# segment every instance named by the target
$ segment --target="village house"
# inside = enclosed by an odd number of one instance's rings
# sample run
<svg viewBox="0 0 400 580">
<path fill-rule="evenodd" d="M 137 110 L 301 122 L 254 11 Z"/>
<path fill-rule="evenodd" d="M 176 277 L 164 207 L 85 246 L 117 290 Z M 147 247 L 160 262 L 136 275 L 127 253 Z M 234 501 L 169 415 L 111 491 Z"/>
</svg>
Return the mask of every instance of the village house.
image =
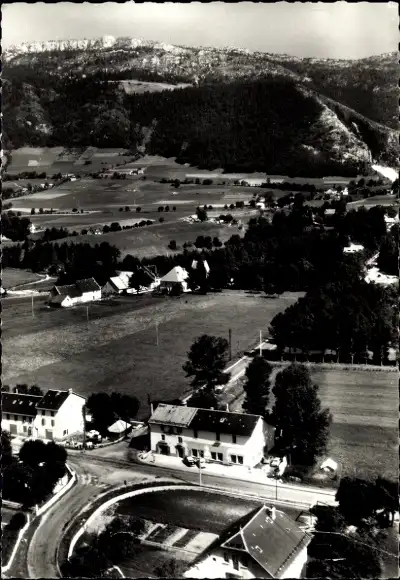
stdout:
<svg viewBox="0 0 400 580">
<path fill-rule="evenodd" d="M 364 246 L 360 244 L 358 244 L 350 243 L 349 246 L 345 247 L 344 246 L 343 252 L 346 253 L 350 253 L 350 254 L 359 252 L 364 250 Z"/>
<path fill-rule="evenodd" d="M 304 577 L 307 560 L 307 547 L 312 537 L 305 532 L 289 517 L 283 512 L 275 508 L 264 505 L 254 510 L 223 532 L 220 537 L 199 556 L 191 567 L 184 573 L 184 577 L 191 578 L 276 578 L 280 579 Z"/>
<path fill-rule="evenodd" d="M 188 272 L 183 268 L 179 266 L 175 266 L 173 269 L 160 279 L 160 290 L 163 291 L 171 292 L 177 285 L 181 285 L 183 292 L 187 292 L 189 289 L 187 284 L 187 280 L 189 276 Z"/>
<path fill-rule="evenodd" d="M 157 453 L 185 458 L 189 456 L 196 458 L 203 458 L 207 461 L 221 463 L 227 465 L 235 464 L 249 467 L 253 467 L 261 462 L 265 454 L 273 447 L 275 428 L 267 424 L 261 416 L 223 411 L 211 410 L 164 404 L 159 404 L 149 419 L 151 450 Z"/>
<path fill-rule="evenodd" d="M 56 285 L 53 287 L 50 293 L 50 304 L 54 306 L 69 307 L 77 304 L 90 302 L 97 300 L 101 300 L 101 288 L 93 278 L 79 280 L 74 284 L 60 286 Z"/>
<path fill-rule="evenodd" d="M 43 396 L 26 394 L 2 393 L 2 429 L 8 431 L 13 435 L 18 435 L 42 439 L 61 440 L 69 435 L 83 432 L 83 417 L 82 410 L 85 404 L 85 398 L 75 393 L 71 389 L 67 391 L 50 390 Z"/>
<path fill-rule="evenodd" d="M 102 296 L 108 296 L 117 294 L 121 294 L 129 288 L 130 279 L 134 272 L 120 272 L 117 276 L 111 277 L 103 287 L 102 286 L 101 292 Z"/>
</svg>

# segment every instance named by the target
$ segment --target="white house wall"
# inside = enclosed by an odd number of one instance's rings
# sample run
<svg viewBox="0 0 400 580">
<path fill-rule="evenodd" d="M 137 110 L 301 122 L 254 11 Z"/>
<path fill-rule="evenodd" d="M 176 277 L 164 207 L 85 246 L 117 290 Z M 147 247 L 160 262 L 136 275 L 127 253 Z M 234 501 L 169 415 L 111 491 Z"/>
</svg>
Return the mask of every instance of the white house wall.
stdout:
<svg viewBox="0 0 400 580">
<path fill-rule="evenodd" d="M 56 413 L 54 410 L 54 416 L 51 415 L 51 411 L 38 409 L 38 413 L 34 422 L 34 436 L 42 439 L 46 438 L 49 430 L 52 434 L 52 438 L 58 440 L 75 433 L 83 433 L 83 423 L 82 408 L 85 403 L 85 399 L 74 394 L 70 394 Z"/>
<path fill-rule="evenodd" d="M 25 436 L 29 436 L 30 434 L 29 428 L 31 429 L 33 434 L 34 417 L 19 415 L 3 413 L 2 414 L 1 426 L 2 430 L 7 431 L 13 434 Z"/>
<path fill-rule="evenodd" d="M 305 571 L 305 567 L 307 562 L 307 546 L 305 546 L 299 553 L 281 577 L 282 579 L 297 578 L 301 578 Z"/>
</svg>

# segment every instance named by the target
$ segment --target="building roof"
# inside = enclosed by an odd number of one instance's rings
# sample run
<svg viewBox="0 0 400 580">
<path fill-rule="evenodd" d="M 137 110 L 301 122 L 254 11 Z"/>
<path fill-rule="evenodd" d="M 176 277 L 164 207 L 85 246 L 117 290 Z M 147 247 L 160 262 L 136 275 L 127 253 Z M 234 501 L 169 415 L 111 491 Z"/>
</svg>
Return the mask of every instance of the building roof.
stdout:
<svg viewBox="0 0 400 580">
<path fill-rule="evenodd" d="M 260 416 L 240 413 L 233 413 L 226 411 L 220 411 L 165 404 L 160 403 L 150 418 L 149 423 L 172 425 L 190 428 L 199 431 L 219 432 L 221 433 L 248 436 L 252 434 Z"/>
<path fill-rule="evenodd" d="M 198 409 L 190 425 L 190 429 L 208 431 L 245 436 L 250 436 L 261 416 L 239 413 L 234 413 L 226 411 L 222 411 L 203 409 Z"/>
<path fill-rule="evenodd" d="M 184 427 L 189 427 L 190 424 L 198 409 L 184 406 L 177 406 L 160 403 L 150 418 L 149 423 L 153 424 L 165 424 Z"/>
<path fill-rule="evenodd" d="M 111 277 L 108 282 L 118 290 L 124 290 L 128 288 L 129 286 L 129 281 L 125 278 L 121 276 L 117 276 L 115 277 Z"/>
<path fill-rule="evenodd" d="M 223 538 L 221 548 L 238 550 L 248 553 L 272 578 L 281 578 L 284 573 L 300 551 L 308 544 L 311 538 L 307 533 L 300 529 L 298 525 L 283 512 L 264 505 L 249 514 L 248 519 L 240 522 L 239 528 L 230 533 L 227 539 Z"/>
<path fill-rule="evenodd" d="M 35 416 L 38 402 L 43 398 L 39 395 L 22 394 L 8 393 L 2 393 L 1 400 L 2 398 L 2 412 L 5 413 Z"/>
<path fill-rule="evenodd" d="M 101 289 L 99 285 L 93 277 L 92 278 L 84 279 L 76 281 L 76 286 L 81 293 L 88 292 L 92 292 L 97 291 Z"/>
<path fill-rule="evenodd" d="M 65 285 L 59 286 L 55 285 L 54 288 L 56 291 L 58 295 L 64 296 L 77 297 L 81 295 L 81 293 L 75 284 L 71 284 L 69 285 Z"/>
<path fill-rule="evenodd" d="M 38 408 L 48 410 L 54 411 L 58 410 L 68 397 L 71 393 L 70 391 L 52 390 L 48 390 L 47 392 L 40 401 L 37 405 Z"/>
<path fill-rule="evenodd" d="M 108 428 L 108 431 L 112 433 L 123 433 L 128 430 L 131 426 L 130 424 L 120 419 L 113 424 Z"/>
<path fill-rule="evenodd" d="M 61 294 L 56 296 L 51 299 L 51 302 L 55 304 L 61 304 L 70 297 L 69 293 L 68 295 Z"/>
<path fill-rule="evenodd" d="M 170 270 L 165 276 L 161 278 L 161 282 L 179 282 L 181 283 L 185 281 L 188 277 L 189 276 L 187 271 L 183 268 L 179 266 L 177 266 Z"/>
</svg>

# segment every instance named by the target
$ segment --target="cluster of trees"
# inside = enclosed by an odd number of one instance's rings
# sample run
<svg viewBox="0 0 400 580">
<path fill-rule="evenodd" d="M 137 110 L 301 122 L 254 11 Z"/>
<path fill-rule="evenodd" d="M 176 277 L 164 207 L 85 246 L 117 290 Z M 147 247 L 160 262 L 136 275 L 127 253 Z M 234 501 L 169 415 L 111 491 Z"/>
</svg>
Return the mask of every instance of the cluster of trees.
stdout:
<svg viewBox="0 0 400 580">
<path fill-rule="evenodd" d="M 316 505 L 310 510 L 317 518 L 314 534 L 308 549 L 308 553 L 311 559 L 307 566 L 307 578 L 378 578 L 382 576 L 383 568 L 381 545 L 382 528 L 393 525 L 394 514 L 398 509 L 398 483 L 379 477 L 374 482 L 346 477 L 341 480 L 336 496 L 338 507 Z M 350 524 L 357 527 L 351 534 L 347 529 Z M 398 555 L 393 553 L 391 558 L 398 559 Z"/>
<path fill-rule="evenodd" d="M 170 210 L 170 206 L 168 205 L 164 206 L 159 206 L 157 210 L 159 212 L 169 212 Z M 176 212 L 176 206 L 173 206 L 172 209 L 172 211 Z"/>
<path fill-rule="evenodd" d="M 3 235 L 13 241 L 21 241 L 26 240 L 30 232 L 31 222 L 29 218 L 25 217 L 20 217 L 13 211 L 9 210 L 9 211 L 1 213 L 1 223 L 2 235 Z"/>
<path fill-rule="evenodd" d="M 28 242 L 11 247 L 3 248 L 3 267 L 13 267 L 30 269 L 35 272 L 40 272 L 61 264 L 63 269 L 58 282 L 62 284 L 74 283 L 78 279 L 94 277 L 99 284 L 104 284 L 111 276 L 115 276 L 120 252 L 116 247 L 104 242 L 92 246 L 86 243 L 72 244 L 65 242 L 61 244 L 55 243 L 45 243 L 40 241 L 33 243 Z"/>
<path fill-rule="evenodd" d="M 136 397 L 115 392 L 110 393 L 102 392 L 90 394 L 86 404 L 86 409 L 92 416 L 92 420 L 93 428 L 99 431 L 103 436 L 107 434 L 107 428 L 119 419 L 128 422 L 136 417 L 140 407 L 140 403 Z"/>
<path fill-rule="evenodd" d="M 347 271 L 334 282 L 330 282 L 318 288 L 310 289 L 305 296 L 289 307 L 282 313 L 277 314 L 271 322 L 270 331 L 280 353 L 287 347 L 291 349 L 300 349 L 306 357 L 312 351 L 334 350 L 338 361 L 366 363 L 373 352 L 373 361 L 380 364 L 387 359 L 387 350 L 390 345 L 395 343 L 397 334 L 397 294 L 394 289 L 367 283 L 355 272 Z"/>
<path fill-rule="evenodd" d="M 53 442 L 44 443 L 40 440 L 28 440 L 24 443 L 19 452 L 19 460 L 12 456 L 10 434 L 2 430 L 2 460 L 3 498 L 22 504 L 26 507 L 30 507 L 43 501 L 51 494 L 58 480 L 64 476 L 66 472 L 65 466 L 67 455 L 66 449 Z"/>
<path fill-rule="evenodd" d="M 143 521 L 137 518 L 130 516 L 115 517 L 111 522 L 107 524 L 104 530 L 97 535 L 93 533 L 88 542 L 84 545 L 78 547 L 68 562 L 67 562 L 63 571 L 66 576 L 76 578 L 90 578 L 107 577 L 107 572 L 116 564 L 122 560 L 128 558 L 133 557 L 139 548 L 140 542 L 140 536 L 145 530 L 145 525 Z"/>
<path fill-rule="evenodd" d="M 101 232 L 106 233 L 120 231 L 130 229 L 152 225 L 154 222 L 151 220 L 141 220 L 140 222 L 136 222 L 135 224 L 121 226 L 119 222 L 113 222 L 108 226 L 109 225 L 104 225 Z M 84 232 L 87 233 L 87 230 Z M 83 229 L 82 232 L 83 234 Z"/>
<path fill-rule="evenodd" d="M 379 249 L 379 254 L 377 264 L 381 271 L 387 274 L 398 276 L 399 274 L 399 250 L 400 228 L 396 223 L 382 239 Z"/>
<path fill-rule="evenodd" d="M 26 384 L 18 384 L 14 387 L 10 387 L 9 385 L 1 385 L 1 392 L 14 393 L 23 394 L 27 394 L 40 396 L 44 396 L 42 389 L 36 385 L 29 386 Z"/>
</svg>

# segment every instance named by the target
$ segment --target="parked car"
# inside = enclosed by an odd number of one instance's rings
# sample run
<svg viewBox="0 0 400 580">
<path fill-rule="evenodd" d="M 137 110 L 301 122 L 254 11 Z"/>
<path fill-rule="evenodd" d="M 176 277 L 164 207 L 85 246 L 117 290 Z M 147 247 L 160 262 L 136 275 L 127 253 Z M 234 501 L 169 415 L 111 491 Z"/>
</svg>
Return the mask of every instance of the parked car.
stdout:
<svg viewBox="0 0 400 580">
<path fill-rule="evenodd" d="M 206 466 L 206 462 L 204 458 L 199 458 L 196 460 L 196 464 L 200 469 L 204 469 Z"/>
<path fill-rule="evenodd" d="M 184 464 L 190 467 L 196 464 L 196 460 L 197 459 L 192 456 L 186 456 L 184 459 Z"/>
</svg>

